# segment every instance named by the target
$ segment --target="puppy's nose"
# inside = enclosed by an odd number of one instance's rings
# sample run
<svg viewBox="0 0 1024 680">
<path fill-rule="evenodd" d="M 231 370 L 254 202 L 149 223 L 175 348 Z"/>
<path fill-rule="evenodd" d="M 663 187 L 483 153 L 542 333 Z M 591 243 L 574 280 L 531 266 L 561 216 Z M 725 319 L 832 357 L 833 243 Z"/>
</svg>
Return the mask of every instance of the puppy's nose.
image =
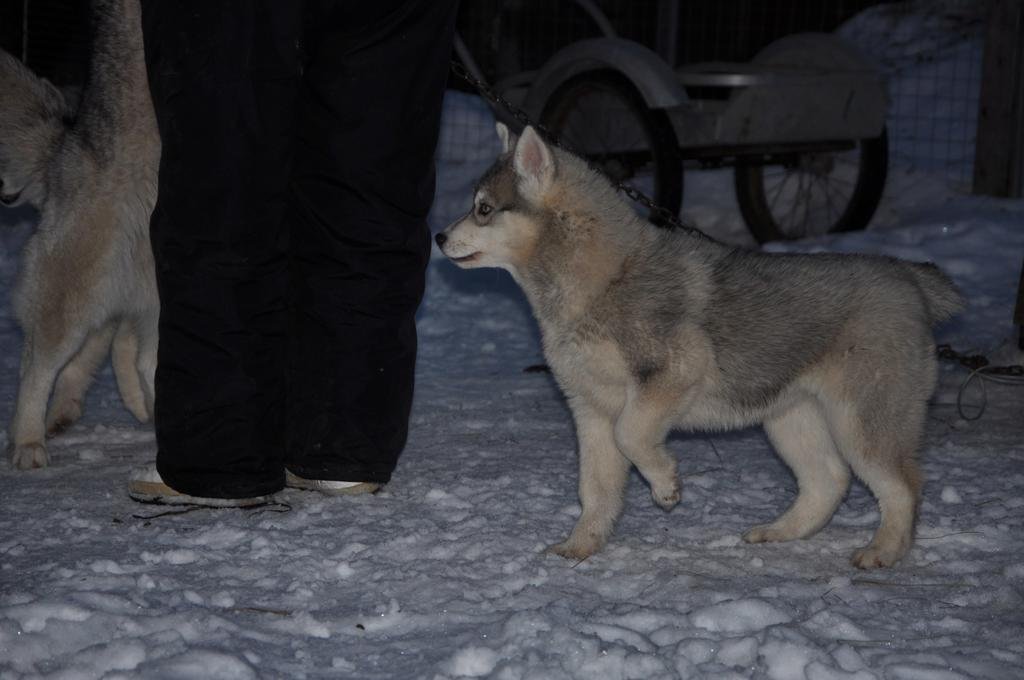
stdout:
<svg viewBox="0 0 1024 680">
<path fill-rule="evenodd" d="M 447 236 L 443 232 L 439 232 L 441 233 L 436 234 L 435 239 L 436 242 L 439 247 L 443 246 L 447 240 Z"/>
</svg>

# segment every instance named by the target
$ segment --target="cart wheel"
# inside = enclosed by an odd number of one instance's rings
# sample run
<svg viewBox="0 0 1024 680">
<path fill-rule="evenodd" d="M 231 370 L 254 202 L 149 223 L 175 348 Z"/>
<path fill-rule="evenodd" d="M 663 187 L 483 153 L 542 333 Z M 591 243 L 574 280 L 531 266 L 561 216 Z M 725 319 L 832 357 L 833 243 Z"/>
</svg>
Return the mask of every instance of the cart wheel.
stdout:
<svg viewBox="0 0 1024 680">
<path fill-rule="evenodd" d="M 855 148 L 847 151 L 796 154 L 787 164 L 766 166 L 740 162 L 735 168 L 735 190 L 741 213 L 755 239 L 760 243 L 862 229 L 868 224 L 878 205 L 884 189 L 888 163 L 887 136 L 884 129 L 880 137 L 858 141 Z"/>
<path fill-rule="evenodd" d="M 651 197 L 656 204 L 678 216 L 683 192 L 683 171 L 676 138 L 667 114 L 662 110 L 648 108 L 641 95 L 627 78 L 612 69 L 580 73 L 557 87 L 545 103 L 539 121 L 570 149 L 583 155 L 614 181 L 627 183 Z M 655 223 L 664 222 L 638 205 L 638 212 Z"/>
</svg>

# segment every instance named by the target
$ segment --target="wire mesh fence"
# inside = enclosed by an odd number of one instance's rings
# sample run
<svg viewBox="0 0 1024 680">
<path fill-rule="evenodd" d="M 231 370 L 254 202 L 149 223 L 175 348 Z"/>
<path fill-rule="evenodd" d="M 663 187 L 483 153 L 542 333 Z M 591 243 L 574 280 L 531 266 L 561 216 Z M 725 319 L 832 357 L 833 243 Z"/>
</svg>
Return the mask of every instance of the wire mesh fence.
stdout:
<svg viewBox="0 0 1024 680">
<path fill-rule="evenodd" d="M 968 188 L 972 180 L 985 33 L 990 5 L 976 0 L 913 0 L 875 6 L 853 18 L 839 29 L 842 35 L 868 52 L 881 65 L 888 77 L 890 98 L 889 121 L 892 163 L 943 175 L 962 188 Z"/>
</svg>

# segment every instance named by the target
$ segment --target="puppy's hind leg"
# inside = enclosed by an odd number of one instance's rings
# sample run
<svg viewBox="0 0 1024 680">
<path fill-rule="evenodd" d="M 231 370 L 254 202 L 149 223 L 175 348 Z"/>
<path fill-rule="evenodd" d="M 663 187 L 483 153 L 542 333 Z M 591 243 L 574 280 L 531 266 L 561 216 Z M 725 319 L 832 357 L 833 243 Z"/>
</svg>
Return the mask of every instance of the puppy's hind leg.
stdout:
<svg viewBox="0 0 1024 680">
<path fill-rule="evenodd" d="M 742 538 L 752 543 L 790 540 L 807 537 L 818 531 L 831 517 L 849 486 L 849 468 L 838 452 L 820 408 L 815 402 L 809 400 L 799 403 L 781 416 L 765 422 L 764 428 L 779 456 L 789 465 L 798 483 L 798 496 L 790 508 L 772 523 L 753 527 Z"/>
<path fill-rule="evenodd" d="M 550 551 L 570 559 L 581 560 L 597 552 L 606 542 L 621 511 L 623 491 L 627 480 L 629 463 L 618 450 L 614 440 L 611 420 L 598 414 L 586 405 L 576 400 L 571 402 L 577 430 L 580 469 L 579 490 L 582 512 L 571 534 L 564 542 L 550 547 Z"/>
<path fill-rule="evenodd" d="M 125 406 L 139 422 L 146 422 L 149 418 L 145 393 L 137 364 L 139 357 L 139 342 L 132 320 L 122 320 L 119 324 L 113 339 L 112 352 L 112 363 L 120 395 Z"/>
<path fill-rule="evenodd" d="M 84 397 L 96 371 L 107 356 L 114 330 L 113 325 L 109 324 L 90 334 L 80 349 L 61 370 L 55 386 L 46 422 L 47 436 L 54 436 L 64 431 L 81 417 Z"/>
<path fill-rule="evenodd" d="M 852 564 L 863 569 L 892 566 L 903 557 L 911 545 L 916 508 L 921 486 L 920 474 L 915 455 L 923 424 L 924 402 L 902 409 L 896 408 L 893 404 L 873 406 L 876 413 L 886 412 L 890 427 L 876 422 L 874 427 L 869 427 L 854 407 L 834 408 L 830 420 L 834 437 L 840 451 L 853 468 L 854 473 L 864 481 L 879 502 L 881 521 L 871 543 L 853 553 Z"/>
</svg>

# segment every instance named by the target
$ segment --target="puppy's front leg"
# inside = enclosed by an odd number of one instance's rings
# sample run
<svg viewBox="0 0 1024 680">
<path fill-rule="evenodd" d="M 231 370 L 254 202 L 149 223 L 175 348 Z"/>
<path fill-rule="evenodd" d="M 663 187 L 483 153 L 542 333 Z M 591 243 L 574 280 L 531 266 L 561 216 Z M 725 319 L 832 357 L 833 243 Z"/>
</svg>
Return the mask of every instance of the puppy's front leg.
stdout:
<svg viewBox="0 0 1024 680">
<path fill-rule="evenodd" d="M 627 392 L 626 403 L 614 426 L 614 438 L 618 448 L 626 458 L 634 464 L 650 485 L 653 500 L 665 510 L 669 510 L 679 502 L 680 496 L 676 461 L 667 452 L 664 444 L 670 425 L 668 413 L 679 401 L 679 395 L 670 390 L 638 386 L 631 386 Z"/>
<path fill-rule="evenodd" d="M 20 370 L 21 374 L 14 418 L 11 425 L 12 451 L 12 465 L 19 470 L 44 467 L 49 463 L 44 443 L 46 406 L 58 372 L 81 345 L 83 339 L 80 334 L 73 338 L 61 337 L 57 343 L 37 332 L 26 332 Z"/>
<path fill-rule="evenodd" d="M 580 467 L 579 490 L 582 512 L 571 534 L 565 542 L 549 547 L 550 551 L 570 559 L 581 560 L 593 554 L 602 548 L 610 534 L 622 508 L 623 494 L 630 463 L 619 451 L 615 444 L 612 421 L 596 412 L 578 399 L 570 401 L 575 420 L 579 445 L 579 463 Z"/>
</svg>

